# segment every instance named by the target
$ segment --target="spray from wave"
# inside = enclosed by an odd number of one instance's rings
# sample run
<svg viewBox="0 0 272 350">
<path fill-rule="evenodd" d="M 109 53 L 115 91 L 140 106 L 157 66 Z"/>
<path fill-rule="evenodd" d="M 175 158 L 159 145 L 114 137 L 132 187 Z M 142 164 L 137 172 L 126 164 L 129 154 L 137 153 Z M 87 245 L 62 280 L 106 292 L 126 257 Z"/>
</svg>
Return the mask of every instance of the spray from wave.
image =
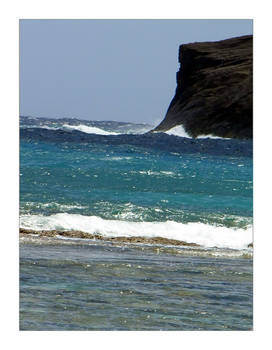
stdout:
<svg viewBox="0 0 272 350">
<path fill-rule="evenodd" d="M 192 138 L 185 130 L 183 126 L 184 125 L 178 125 L 169 130 L 165 132 L 166 134 L 175 136 L 188 138 Z M 214 139 L 226 139 L 228 138 L 224 138 L 217 136 L 215 136 L 211 134 L 207 135 L 200 135 L 196 138 L 199 139 L 203 139 L 207 138 Z"/>
<path fill-rule="evenodd" d="M 188 138 L 191 138 L 191 136 L 187 133 L 182 125 L 177 125 L 179 126 L 176 126 L 169 130 L 165 132 L 166 134 L 176 136 Z"/>
</svg>

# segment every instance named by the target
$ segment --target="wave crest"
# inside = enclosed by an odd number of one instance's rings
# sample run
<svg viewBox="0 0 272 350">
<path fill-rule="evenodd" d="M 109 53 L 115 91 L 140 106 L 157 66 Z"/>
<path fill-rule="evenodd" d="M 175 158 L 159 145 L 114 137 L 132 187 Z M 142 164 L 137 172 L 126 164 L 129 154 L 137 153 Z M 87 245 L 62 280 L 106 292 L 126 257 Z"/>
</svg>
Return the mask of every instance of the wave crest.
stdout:
<svg viewBox="0 0 272 350">
<path fill-rule="evenodd" d="M 93 127 L 82 124 L 78 125 L 74 125 L 64 124 L 63 127 L 65 129 L 73 130 L 77 130 L 85 133 L 101 135 L 120 135 L 117 133 L 112 131 L 112 132 L 107 131 L 99 128 L 97 127 Z"/>
<path fill-rule="evenodd" d="M 166 134 L 181 137 L 190 138 L 190 139 L 192 138 L 185 130 L 183 126 L 184 125 L 178 125 L 165 132 Z M 206 135 L 201 135 L 197 136 L 197 139 L 203 139 L 207 138 L 214 139 L 228 139 L 230 138 L 225 138 L 217 136 L 210 134 Z"/>
<path fill-rule="evenodd" d="M 77 214 L 59 213 L 51 216 L 35 215 L 25 215 L 20 218 L 20 227 L 27 229 L 40 230 L 76 230 L 92 234 L 99 234 L 108 237 L 116 237 L 120 236 L 131 237 L 135 236 L 148 237 L 159 237 L 178 240 L 190 243 L 194 243 L 208 248 L 215 247 L 219 248 L 244 249 L 252 242 L 252 227 L 250 226 L 246 229 L 237 229 L 220 226 L 216 226 L 200 223 L 189 223 L 185 224 L 172 221 L 160 222 L 132 222 L 117 220 L 106 220 L 96 216 L 85 216 Z"/>
</svg>

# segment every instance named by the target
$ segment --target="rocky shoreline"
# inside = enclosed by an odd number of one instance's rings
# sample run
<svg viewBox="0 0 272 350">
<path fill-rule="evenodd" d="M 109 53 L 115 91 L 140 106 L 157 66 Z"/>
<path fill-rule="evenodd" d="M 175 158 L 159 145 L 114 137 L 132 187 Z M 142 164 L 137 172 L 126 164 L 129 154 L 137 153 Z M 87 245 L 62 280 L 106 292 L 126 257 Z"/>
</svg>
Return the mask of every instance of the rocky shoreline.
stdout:
<svg viewBox="0 0 272 350">
<path fill-rule="evenodd" d="M 124 236 L 116 237 L 107 237 L 97 234 L 90 234 L 85 232 L 72 230 L 71 231 L 53 230 L 40 230 L 42 231 L 27 229 L 20 228 L 20 237 L 28 236 L 33 235 L 39 237 L 45 237 L 56 238 L 59 236 L 67 238 L 82 239 L 101 241 L 115 243 L 137 243 L 159 245 L 187 246 L 192 247 L 199 247 L 199 245 L 195 243 L 187 243 L 187 242 L 159 237 L 154 237 L 150 238 L 144 237 L 128 237 Z"/>
<path fill-rule="evenodd" d="M 56 239 L 61 237 L 65 238 L 87 240 L 92 240 L 100 242 L 122 244 L 143 244 L 154 245 L 171 246 L 196 247 L 202 247 L 195 243 L 190 243 L 182 241 L 160 237 L 153 237 L 151 238 L 138 236 L 128 237 L 124 236 L 114 237 L 109 237 L 103 236 L 99 234 L 92 234 L 80 231 L 72 230 L 68 231 L 58 230 L 36 230 L 20 228 L 19 232 L 20 234 L 20 238 L 36 237 L 37 238 L 51 238 Z M 248 248 L 253 248 L 253 243 L 248 244 Z"/>
<path fill-rule="evenodd" d="M 182 45 L 179 49 L 179 58 L 180 68 L 177 74 L 177 86 L 175 95 L 162 122 L 153 131 L 166 131 L 178 125 L 182 125 L 188 134 L 194 137 L 201 135 L 213 135 L 227 138 L 252 139 L 253 131 L 253 36 L 249 35 L 215 42 L 200 42 Z"/>
</svg>

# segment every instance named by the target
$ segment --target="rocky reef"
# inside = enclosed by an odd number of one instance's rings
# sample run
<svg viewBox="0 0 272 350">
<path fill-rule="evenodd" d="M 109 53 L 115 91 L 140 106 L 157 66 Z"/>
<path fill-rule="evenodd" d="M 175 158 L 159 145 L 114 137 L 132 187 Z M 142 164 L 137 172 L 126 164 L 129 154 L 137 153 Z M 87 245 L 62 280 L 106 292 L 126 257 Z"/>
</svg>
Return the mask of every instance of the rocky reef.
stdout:
<svg viewBox="0 0 272 350">
<path fill-rule="evenodd" d="M 176 92 L 164 119 L 153 131 L 166 131 L 178 125 L 182 125 L 188 134 L 194 137 L 211 134 L 217 136 L 229 138 L 251 139 L 253 134 L 253 99 L 252 95 L 253 79 L 253 36 L 249 35 L 215 42 L 204 42 L 181 45 L 179 49 L 179 58 L 180 68 L 177 74 L 177 85 Z"/>
<path fill-rule="evenodd" d="M 41 238 L 65 238 L 87 240 L 92 240 L 96 242 L 104 242 L 114 244 L 121 244 L 125 245 L 130 244 L 145 244 L 157 246 L 157 245 L 174 246 L 200 247 L 200 245 L 193 243 L 172 239 L 165 238 L 161 237 L 150 237 L 134 236 L 130 237 L 122 236 L 109 237 L 98 234 L 92 234 L 80 231 L 70 230 L 71 231 L 53 230 L 36 230 L 19 228 L 20 238 L 24 238 L 29 237 L 34 239 L 38 237 Z M 248 244 L 248 248 L 253 248 L 253 243 Z"/>
<path fill-rule="evenodd" d="M 34 230 L 20 228 L 20 235 L 21 237 L 29 235 L 31 236 L 48 237 L 57 237 L 88 239 L 99 241 L 104 241 L 114 243 L 118 243 L 129 244 L 133 243 L 147 244 L 162 245 L 185 246 L 198 247 L 199 245 L 195 243 L 190 243 L 182 241 L 160 237 L 143 237 L 139 236 L 127 237 L 126 236 L 110 237 L 103 236 L 99 234 L 90 234 L 85 232 L 79 231 L 72 231 L 50 230 L 42 230 L 38 231 Z"/>
</svg>

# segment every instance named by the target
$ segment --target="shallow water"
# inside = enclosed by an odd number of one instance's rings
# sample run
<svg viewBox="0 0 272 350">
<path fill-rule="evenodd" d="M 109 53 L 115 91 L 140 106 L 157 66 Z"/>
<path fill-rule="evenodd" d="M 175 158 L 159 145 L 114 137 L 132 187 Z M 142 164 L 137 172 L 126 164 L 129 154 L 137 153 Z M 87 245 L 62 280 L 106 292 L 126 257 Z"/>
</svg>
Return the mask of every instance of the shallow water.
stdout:
<svg viewBox="0 0 272 350">
<path fill-rule="evenodd" d="M 60 242 L 50 244 L 22 243 L 20 249 L 20 330 L 248 330 L 252 329 L 252 258 L 215 257 L 178 253 L 169 253 L 143 246 L 138 247 L 86 244 L 65 244 Z"/>
</svg>

